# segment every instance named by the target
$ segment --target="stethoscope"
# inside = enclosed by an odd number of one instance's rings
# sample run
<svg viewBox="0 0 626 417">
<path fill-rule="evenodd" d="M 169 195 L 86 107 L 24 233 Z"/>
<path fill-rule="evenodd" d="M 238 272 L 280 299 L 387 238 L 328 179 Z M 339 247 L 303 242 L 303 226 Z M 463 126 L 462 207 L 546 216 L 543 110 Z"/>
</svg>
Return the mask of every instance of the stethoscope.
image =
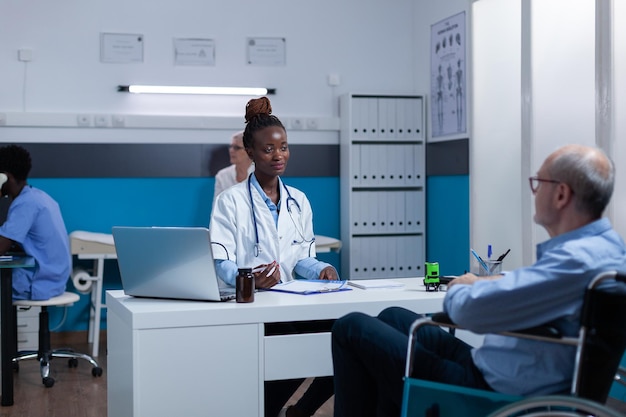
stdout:
<svg viewBox="0 0 626 417">
<path fill-rule="evenodd" d="M 285 202 L 288 212 L 293 224 L 301 238 L 301 241 L 295 240 L 291 243 L 294 245 L 304 243 L 310 243 L 309 248 L 309 257 L 311 252 L 311 247 L 315 241 L 314 235 L 310 240 L 305 238 L 302 228 L 296 222 L 293 217 L 292 208 L 294 204 L 298 211 L 298 215 L 302 213 L 300 205 L 291 195 L 287 186 L 279 179 L 283 186 L 287 194 L 286 202 Z M 255 242 L 254 249 L 255 257 L 258 257 L 261 252 L 257 221 L 254 201 L 251 189 L 251 178 L 253 174 L 252 172 L 248 177 L 247 184 L 251 208 L 252 218 L 255 234 Z"/>
</svg>

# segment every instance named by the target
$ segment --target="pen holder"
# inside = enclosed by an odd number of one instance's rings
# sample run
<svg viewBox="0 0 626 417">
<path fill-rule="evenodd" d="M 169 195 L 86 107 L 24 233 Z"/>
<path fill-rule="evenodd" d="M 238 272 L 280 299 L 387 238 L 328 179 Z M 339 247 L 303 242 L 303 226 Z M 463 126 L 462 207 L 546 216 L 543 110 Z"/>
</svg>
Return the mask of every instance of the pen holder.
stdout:
<svg viewBox="0 0 626 417">
<path fill-rule="evenodd" d="M 493 275 L 500 275 L 502 272 L 502 261 L 495 261 L 485 260 L 485 266 L 481 265 L 478 261 L 472 262 L 472 273 L 481 277 Z M 486 265 L 487 269 L 484 269 Z"/>
</svg>

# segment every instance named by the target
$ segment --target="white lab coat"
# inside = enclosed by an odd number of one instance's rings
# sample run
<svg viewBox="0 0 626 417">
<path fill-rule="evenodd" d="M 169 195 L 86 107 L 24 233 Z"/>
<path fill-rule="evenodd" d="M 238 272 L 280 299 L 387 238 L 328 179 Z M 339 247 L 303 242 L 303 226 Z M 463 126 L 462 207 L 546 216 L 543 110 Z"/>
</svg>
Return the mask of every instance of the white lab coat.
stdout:
<svg viewBox="0 0 626 417">
<path fill-rule="evenodd" d="M 280 266 L 282 282 L 294 280 L 294 267 L 298 261 L 307 257 L 316 257 L 312 220 L 312 210 L 306 195 L 293 187 L 288 187 L 291 196 L 299 204 L 301 211 L 290 199 L 291 214 L 287 207 L 287 192 L 279 178 L 281 194 L 277 229 L 271 213 L 257 189 L 247 180 L 229 188 L 217 196 L 212 213 L 209 227 L 214 258 L 234 261 L 239 268 L 252 268 L 260 264 L 267 264 L 276 260 Z M 259 239 L 259 254 L 255 256 L 256 237 L 249 191 L 250 189 L 253 198 Z"/>
</svg>

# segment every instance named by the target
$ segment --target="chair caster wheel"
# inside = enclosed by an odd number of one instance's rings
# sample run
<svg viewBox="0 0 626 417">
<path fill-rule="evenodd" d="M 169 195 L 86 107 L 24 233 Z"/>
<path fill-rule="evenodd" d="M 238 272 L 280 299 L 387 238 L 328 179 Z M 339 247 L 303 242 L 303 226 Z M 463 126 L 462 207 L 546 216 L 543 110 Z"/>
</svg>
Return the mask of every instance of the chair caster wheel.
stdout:
<svg viewBox="0 0 626 417">
<path fill-rule="evenodd" d="M 71 368 L 76 368 L 78 365 L 78 360 L 75 358 L 70 358 L 68 361 L 68 367 Z"/>
<path fill-rule="evenodd" d="M 50 377 L 44 377 L 42 381 L 46 388 L 49 388 L 53 386 L 55 382 L 54 378 Z"/>
<path fill-rule="evenodd" d="M 98 367 L 94 367 L 93 369 L 92 367 L 92 374 L 94 377 L 98 377 L 102 376 L 103 372 L 102 368 Z"/>
</svg>

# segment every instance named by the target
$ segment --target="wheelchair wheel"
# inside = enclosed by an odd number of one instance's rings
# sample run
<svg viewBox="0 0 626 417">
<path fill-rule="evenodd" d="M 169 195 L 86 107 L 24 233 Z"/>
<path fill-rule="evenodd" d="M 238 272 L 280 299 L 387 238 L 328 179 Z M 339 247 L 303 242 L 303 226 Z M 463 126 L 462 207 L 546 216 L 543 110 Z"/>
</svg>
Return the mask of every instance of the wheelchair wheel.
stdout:
<svg viewBox="0 0 626 417">
<path fill-rule="evenodd" d="M 588 400 L 576 397 L 553 395 L 555 396 L 547 396 L 528 398 L 505 406 L 489 415 L 488 417 L 515 417 L 519 416 L 534 417 L 575 417 L 584 416 L 607 417 L 622 417 L 624 415 L 601 404 Z"/>
</svg>

